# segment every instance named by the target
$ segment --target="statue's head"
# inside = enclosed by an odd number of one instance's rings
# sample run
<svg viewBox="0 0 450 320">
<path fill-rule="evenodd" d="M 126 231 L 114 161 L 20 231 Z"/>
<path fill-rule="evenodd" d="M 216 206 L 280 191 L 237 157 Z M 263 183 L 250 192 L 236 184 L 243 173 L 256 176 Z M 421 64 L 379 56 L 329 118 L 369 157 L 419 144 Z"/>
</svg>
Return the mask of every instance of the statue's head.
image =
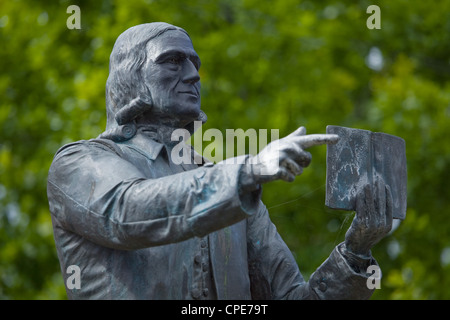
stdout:
<svg viewBox="0 0 450 320">
<path fill-rule="evenodd" d="M 200 65 L 200 60 L 194 49 L 190 38 L 186 31 L 181 28 L 165 23 L 158 22 L 139 25 L 128 29 L 119 36 L 113 48 L 110 58 L 109 76 L 106 85 L 106 98 L 107 120 L 106 132 L 101 136 L 118 140 L 126 140 L 133 136 L 135 131 L 135 122 L 149 120 L 156 124 L 159 119 L 166 122 L 172 120 L 176 124 L 181 124 L 185 125 L 196 120 L 206 121 L 206 116 L 200 109 L 200 78 L 198 72 Z"/>
</svg>

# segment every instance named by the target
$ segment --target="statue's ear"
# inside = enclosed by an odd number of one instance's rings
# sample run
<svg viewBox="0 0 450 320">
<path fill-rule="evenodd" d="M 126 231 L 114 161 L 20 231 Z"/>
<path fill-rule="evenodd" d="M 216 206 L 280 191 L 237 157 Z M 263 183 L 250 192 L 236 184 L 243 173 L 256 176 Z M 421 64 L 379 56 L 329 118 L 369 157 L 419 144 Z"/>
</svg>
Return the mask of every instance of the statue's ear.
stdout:
<svg viewBox="0 0 450 320">
<path fill-rule="evenodd" d="M 149 96 L 145 101 L 138 96 L 129 103 L 123 107 L 115 114 L 115 118 L 116 122 L 120 125 L 126 124 L 131 122 L 139 116 L 143 114 L 144 112 L 149 111 L 152 107 L 152 100 Z"/>
</svg>

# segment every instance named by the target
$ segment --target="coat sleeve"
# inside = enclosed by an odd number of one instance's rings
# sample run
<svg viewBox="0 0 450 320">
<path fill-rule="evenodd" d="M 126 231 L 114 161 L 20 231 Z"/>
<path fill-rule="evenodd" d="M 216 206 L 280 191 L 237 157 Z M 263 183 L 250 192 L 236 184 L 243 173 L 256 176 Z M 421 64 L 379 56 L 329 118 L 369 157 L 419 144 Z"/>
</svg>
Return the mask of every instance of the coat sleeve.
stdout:
<svg viewBox="0 0 450 320">
<path fill-rule="evenodd" d="M 261 204 L 258 213 L 248 218 L 247 233 L 249 268 L 252 298 L 259 299 L 369 299 L 374 291 L 367 288 L 368 275 L 364 271 L 358 272 L 349 263 L 341 252 L 342 244 L 338 245 L 324 262 L 311 276 L 309 281 L 305 281 L 292 254 L 278 233 L 276 228 L 270 220 L 268 212 L 265 206 Z M 371 258 L 369 263 L 376 264 L 375 260 Z"/>
<path fill-rule="evenodd" d="M 119 249 L 136 249 L 177 242 L 196 236 L 202 236 L 242 220 L 253 214 L 259 206 L 260 192 L 247 193 L 240 191 L 238 186 L 239 174 L 242 164 L 214 165 L 155 179 L 148 179 L 142 175 L 139 169 L 121 157 L 118 151 L 94 141 L 82 141 L 64 147 L 57 153 L 49 170 L 47 192 L 51 212 L 58 226 L 103 246 Z"/>
</svg>

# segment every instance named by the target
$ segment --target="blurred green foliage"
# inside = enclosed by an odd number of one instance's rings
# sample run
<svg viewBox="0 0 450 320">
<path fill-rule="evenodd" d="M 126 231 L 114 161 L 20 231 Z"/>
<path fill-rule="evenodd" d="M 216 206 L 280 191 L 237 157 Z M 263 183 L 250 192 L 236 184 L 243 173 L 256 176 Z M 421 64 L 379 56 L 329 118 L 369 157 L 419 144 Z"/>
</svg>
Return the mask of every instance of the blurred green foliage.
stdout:
<svg viewBox="0 0 450 320">
<path fill-rule="evenodd" d="M 202 105 L 209 118 L 204 129 L 279 129 L 282 137 L 304 124 L 309 133 L 323 133 L 329 124 L 380 131 L 403 137 L 406 141 L 408 165 L 408 217 L 385 239 L 372 250 L 383 271 L 382 288 L 374 293 L 373 299 L 450 299 L 450 293 L 450 189 L 447 184 L 450 179 L 450 2 L 413 0 L 383 1 L 309 1 L 293 0 L 271 1 L 242 0 L 100 1 L 39 1 L 1 0 L 0 5 L 0 126 L 0 299 L 65 299 L 66 295 L 55 249 L 46 193 L 46 177 L 53 155 L 59 147 L 68 142 L 96 137 L 105 127 L 104 87 L 108 74 L 109 54 L 118 35 L 131 26 L 145 22 L 165 21 L 187 29 L 202 60 Z M 334 211 L 324 207 L 326 147 L 311 148 L 313 163 L 294 183 L 277 182 L 264 186 L 263 198 L 280 233 L 292 250 L 305 277 L 309 276 L 329 254 L 335 245 L 342 241 L 353 216 L 350 212 Z M 73 3 L 81 8 L 81 30 L 68 30 L 66 8 Z M 376 3 L 381 9 L 381 29 L 368 30 L 366 7 Z"/>
</svg>

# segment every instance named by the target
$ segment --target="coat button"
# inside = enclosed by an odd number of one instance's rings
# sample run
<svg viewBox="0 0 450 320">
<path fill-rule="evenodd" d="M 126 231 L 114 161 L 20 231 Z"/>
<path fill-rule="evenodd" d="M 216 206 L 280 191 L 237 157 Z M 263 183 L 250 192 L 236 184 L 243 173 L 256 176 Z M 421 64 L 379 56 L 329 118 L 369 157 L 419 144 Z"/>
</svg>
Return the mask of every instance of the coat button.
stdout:
<svg viewBox="0 0 450 320">
<path fill-rule="evenodd" d="M 206 297 L 208 296 L 209 292 L 210 291 L 206 288 L 204 288 L 203 291 L 203 296 Z"/>
<path fill-rule="evenodd" d="M 318 286 L 318 287 L 321 292 L 325 292 L 327 289 L 327 284 L 323 281 L 321 281 Z"/>
<path fill-rule="evenodd" d="M 202 255 L 199 254 L 195 255 L 194 260 L 194 261 L 196 264 L 200 264 L 201 262 L 201 256 Z"/>
<path fill-rule="evenodd" d="M 194 299 L 199 299 L 201 295 L 201 293 L 200 289 L 196 288 L 194 288 L 193 290 L 192 288 L 191 294 Z"/>
</svg>

